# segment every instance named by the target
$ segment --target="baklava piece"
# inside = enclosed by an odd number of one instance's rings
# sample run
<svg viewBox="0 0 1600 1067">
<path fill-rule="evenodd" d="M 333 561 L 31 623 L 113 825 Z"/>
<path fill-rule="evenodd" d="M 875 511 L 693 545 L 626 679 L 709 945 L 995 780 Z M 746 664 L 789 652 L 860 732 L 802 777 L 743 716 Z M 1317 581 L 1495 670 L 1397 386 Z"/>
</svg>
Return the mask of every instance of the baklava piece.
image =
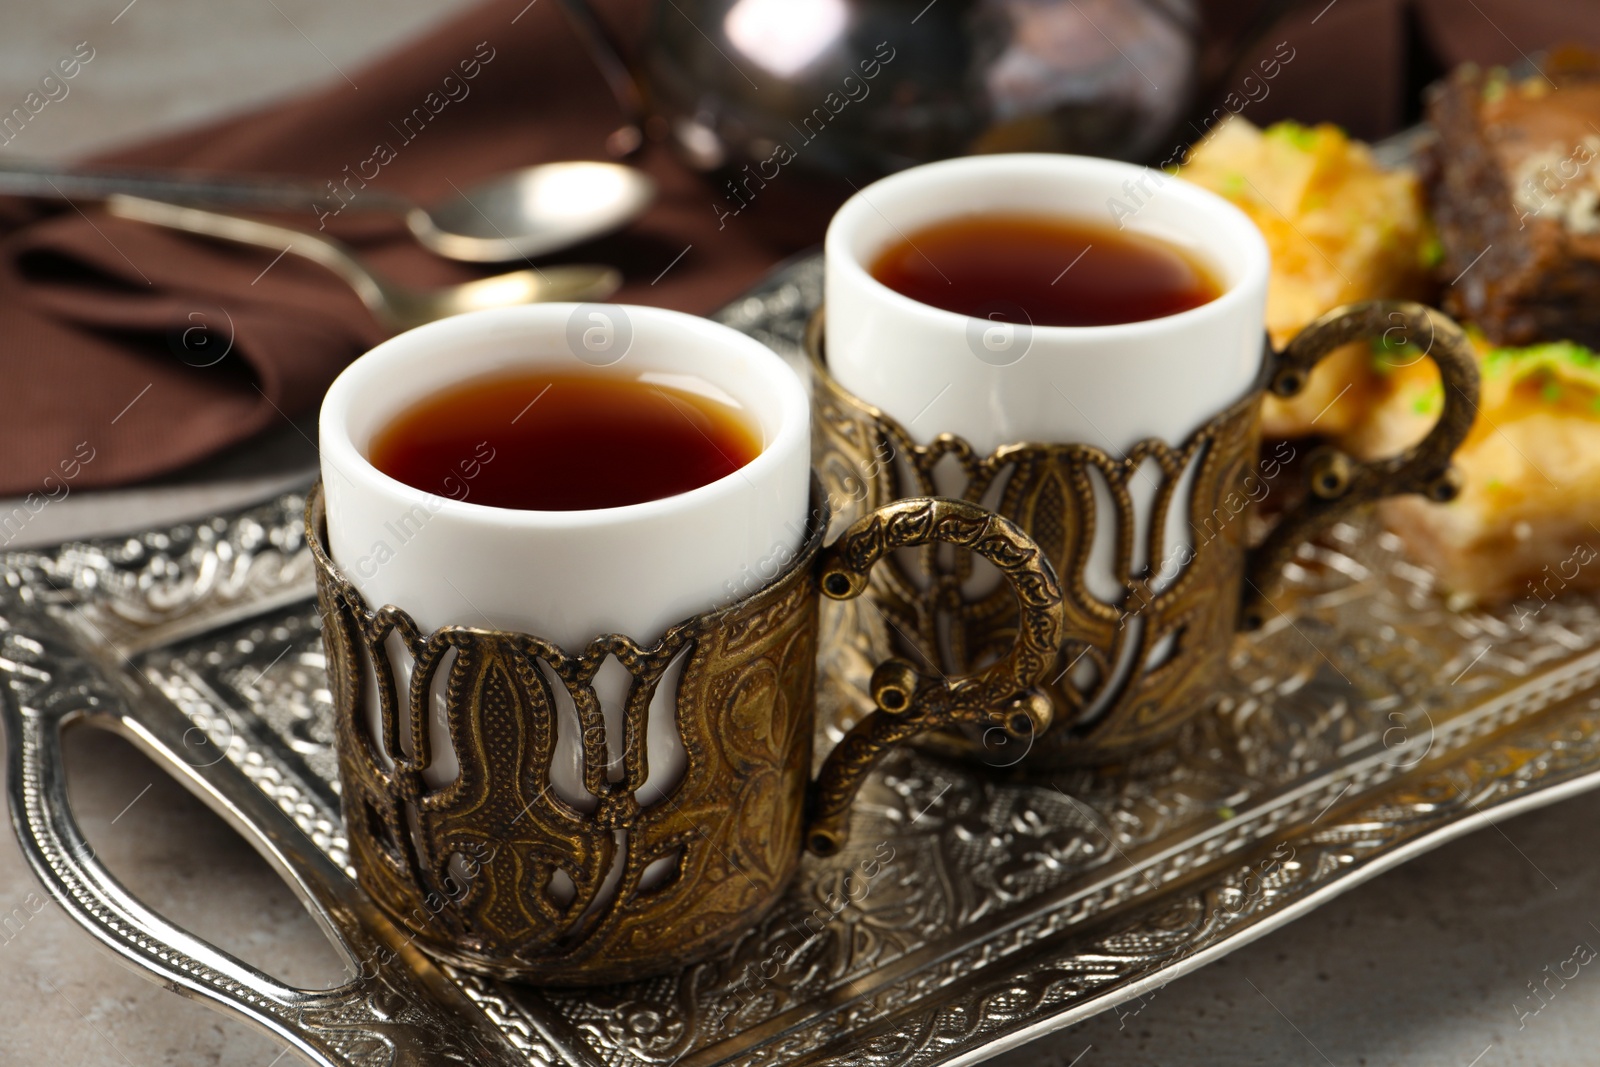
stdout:
<svg viewBox="0 0 1600 1067">
<path fill-rule="evenodd" d="M 1428 119 L 1438 135 L 1429 184 L 1433 214 L 1444 252 L 1439 277 L 1445 283 L 1444 308 L 1456 318 L 1475 324 L 1497 345 L 1525 345 L 1560 339 L 1600 347 L 1600 60 L 1571 50 L 1549 60 L 1541 73 L 1515 79 L 1504 70 L 1465 65 L 1429 92 Z"/>
</svg>

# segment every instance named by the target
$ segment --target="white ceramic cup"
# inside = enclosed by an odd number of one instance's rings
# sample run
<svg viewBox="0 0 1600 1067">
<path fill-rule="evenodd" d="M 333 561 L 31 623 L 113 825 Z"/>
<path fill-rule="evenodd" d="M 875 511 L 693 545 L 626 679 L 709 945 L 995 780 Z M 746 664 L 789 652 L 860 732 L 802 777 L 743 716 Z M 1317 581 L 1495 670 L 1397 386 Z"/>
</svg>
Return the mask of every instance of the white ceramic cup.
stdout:
<svg viewBox="0 0 1600 1067">
<path fill-rule="evenodd" d="M 809 508 L 809 408 L 804 386 L 783 359 L 752 338 L 705 319 L 661 309 L 615 305 L 544 304 L 471 313 L 425 325 L 382 343 L 352 363 L 328 389 L 319 427 L 330 555 L 371 607 L 393 604 L 407 611 L 425 632 L 450 623 L 532 633 L 576 654 L 601 633 L 621 633 L 647 645 L 679 621 L 751 594 L 797 554 L 804 538 Z M 578 511 L 514 510 L 473 504 L 467 479 L 464 500 L 421 491 L 379 472 L 367 458 L 374 436 L 418 400 L 460 382 L 520 368 L 603 373 L 705 393 L 737 405 L 760 434 L 761 452 L 740 470 L 685 493 L 624 507 Z M 659 687 L 646 730 L 650 775 L 638 797 L 645 804 L 662 795 L 683 773 L 684 755 L 673 717 L 674 667 Z M 559 710 L 552 788 L 570 803 L 587 810 L 595 799 L 583 788 L 577 717 L 569 703 Z M 607 661 L 593 683 L 605 713 L 611 758 L 621 755 L 622 700 L 629 679 L 619 664 Z M 458 770 L 437 699 L 431 732 L 435 760 L 424 776 L 434 786 L 453 780 Z"/>
<path fill-rule="evenodd" d="M 1264 239 L 1247 216 L 1218 195 L 1160 171 L 1102 159 L 1056 154 L 1010 154 L 958 158 L 908 169 L 860 189 L 833 217 L 825 241 L 825 341 L 828 370 L 843 387 L 898 421 L 915 440 L 925 444 L 943 432 L 958 434 L 984 455 L 1007 443 L 1083 443 L 1121 457 L 1141 439 L 1153 437 L 1178 445 L 1255 385 L 1265 356 L 1264 316 L 1269 259 Z M 922 304 L 891 289 L 871 276 L 870 265 L 880 253 L 931 223 L 988 213 L 1033 214 L 1082 220 L 1146 234 L 1178 246 L 1210 268 L 1223 291 L 1209 303 L 1170 316 L 1116 325 L 1076 327 L 998 324 Z M 1112 529 L 1100 522 L 1086 577 L 1092 591 L 1110 601 L 1124 592 L 1111 574 Z M 1155 479 L 1136 478 L 1131 488 L 1142 516 L 1154 494 Z M 1169 514 L 1168 545 L 1187 541 L 1185 516 Z M 954 496 L 961 490 L 942 470 L 939 491 Z M 1092 247 L 1073 270 L 1094 269 Z M 1102 508 L 1111 501 L 1097 482 Z"/>
<path fill-rule="evenodd" d="M 923 442 L 944 431 L 961 435 L 982 453 L 1009 442 L 1086 442 L 1120 454 L 1147 436 L 1178 443 L 1253 386 L 1264 356 L 1264 313 L 1269 261 L 1265 241 L 1249 218 L 1220 196 L 1162 172 L 1102 159 L 1052 154 L 970 156 L 911 168 L 860 189 L 833 217 L 825 241 L 826 346 L 829 369 L 842 386 L 892 416 Z M 1211 269 L 1224 290 L 1214 301 L 1174 315 L 1119 325 L 1006 327 L 914 301 L 873 279 L 868 267 L 880 252 L 934 222 L 998 212 L 1080 219 L 1150 235 L 1186 250 Z M 1093 248 L 1073 270 L 1094 269 Z"/>
</svg>

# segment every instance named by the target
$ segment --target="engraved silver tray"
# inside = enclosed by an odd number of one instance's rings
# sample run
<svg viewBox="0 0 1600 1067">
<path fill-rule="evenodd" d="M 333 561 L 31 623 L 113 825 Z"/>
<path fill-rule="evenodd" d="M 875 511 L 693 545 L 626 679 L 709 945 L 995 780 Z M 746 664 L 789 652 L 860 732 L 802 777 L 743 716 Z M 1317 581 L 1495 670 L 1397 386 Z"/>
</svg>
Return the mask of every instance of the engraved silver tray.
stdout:
<svg viewBox="0 0 1600 1067">
<path fill-rule="evenodd" d="M 1170 749 L 1116 775 L 1069 775 L 1030 783 L 908 752 L 889 760 L 864 791 L 848 850 L 828 862 L 808 859 L 783 906 L 726 955 L 672 977 L 596 990 L 531 990 L 437 968 L 416 954 L 353 886 L 341 826 L 325 678 L 298 492 L 249 509 L 164 530 L 0 557 L 0 698 L 9 746 L 11 815 L 26 855 L 44 884 L 89 933 L 158 982 L 257 1024 L 325 1067 L 444 1064 L 555 1065 L 961 1064 L 974 1062 L 1141 995 L 1276 928 L 1389 867 L 1501 817 L 1600 786 L 1600 607 L 1589 597 L 1527 602 L 1489 613 L 1447 611 L 1426 572 L 1404 560 L 1394 539 L 1370 524 L 1340 526 L 1288 568 L 1279 618 L 1235 648 L 1232 677 L 1217 706 Z M 66 800 L 58 732 L 84 719 L 128 734 L 232 822 L 297 889 L 351 962 L 351 981 L 330 990 L 293 990 L 202 942 L 138 903 L 100 866 L 78 831 Z M 720 316 L 796 359 L 803 324 L 820 297 L 821 264 L 810 258 L 785 268 Z"/>
</svg>

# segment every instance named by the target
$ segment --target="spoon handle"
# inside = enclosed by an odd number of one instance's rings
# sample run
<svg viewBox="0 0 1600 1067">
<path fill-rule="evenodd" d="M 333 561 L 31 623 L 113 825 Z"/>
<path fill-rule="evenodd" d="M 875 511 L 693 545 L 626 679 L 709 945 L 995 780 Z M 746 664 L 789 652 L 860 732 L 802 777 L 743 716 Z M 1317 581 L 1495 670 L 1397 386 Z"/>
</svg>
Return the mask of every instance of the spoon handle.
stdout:
<svg viewBox="0 0 1600 1067">
<path fill-rule="evenodd" d="M 602 21 L 588 0 L 558 0 L 570 24 L 581 40 L 585 49 L 605 80 L 624 118 L 624 124 L 607 137 L 607 151 L 616 158 L 625 158 L 634 154 L 643 146 L 646 109 L 643 91 L 625 59 L 615 37 Z"/>
<path fill-rule="evenodd" d="M 349 284 L 376 319 L 393 330 L 405 329 L 439 318 L 478 309 L 539 302 L 604 300 L 622 284 L 622 274 L 614 268 L 589 264 L 568 264 L 502 274 L 420 294 L 384 281 L 367 269 L 348 248 L 335 240 L 273 224 L 118 193 L 106 199 L 106 210 L 113 216 L 175 230 L 300 256 L 327 268 Z"/>
<path fill-rule="evenodd" d="M 268 223 L 122 194 L 114 194 L 106 199 L 106 210 L 114 216 L 219 239 L 256 246 L 307 258 L 335 273 L 351 286 L 369 310 L 384 320 L 392 317 L 392 309 L 380 282 L 345 246 L 331 239 Z"/>
<path fill-rule="evenodd" d="M 102 200 L 119 193 L 181 203 L 201 202 L 225 206 L 312 212 L 318 204 L 403 213 L 413 205 L 403 197 L 369 188 L 345 202 L 328 189 L 290 177 L 221 176 L 178 170 L 76 166 L 69 167 L 14 161 L 0 165 L 0 195 L 35 197 L 60 200 Z"/>
</svg>

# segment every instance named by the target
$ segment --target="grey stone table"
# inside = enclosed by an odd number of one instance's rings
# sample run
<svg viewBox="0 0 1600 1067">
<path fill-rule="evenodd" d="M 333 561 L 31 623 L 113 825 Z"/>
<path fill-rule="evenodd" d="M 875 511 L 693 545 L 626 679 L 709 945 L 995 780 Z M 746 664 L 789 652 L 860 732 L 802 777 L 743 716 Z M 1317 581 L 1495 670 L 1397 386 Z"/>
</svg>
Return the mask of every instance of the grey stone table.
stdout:
<svg viewBox="0 0 1600 1067">
<path fill-rule="evenodd" d="M 1478 1067 L 1591 1065 L 1600 1055 L 1600 852 L 1593 847 L 1600 796 L 1579 798 L 1464 838 L 1350 893 L 1285 930 L 1123 1008 L 998 1059 L 1000 1065 L 1309 1064 Z M 45 65 L 87 38 L 98 54 L 68 97 L 25 131 L 31 157 L 65 156 L 249 104 L 329 77 L 455 9 L 423 0 L 0 0 L 0 101 L 22 97 Z M 127 973 L 93 945 L 36 886 L 7 834 L 0 838 L 0 1065 L 67 1067 L 288 1067 L 281 1045 Z M 225 826 L 122 741 L 82 731 L 67 746 L 75 803 L 96 853 L 140 896 L 246 960 L 301 985 L 326 985 L 339 975 L 339 963 L 288 890 Z M 45 510 L 26 532 L 32 544 L 134 527 L 215 510 L 270 492 L 314 467 L 308 424 L 283 427 L 250 446 L 158 485 L 73 496 Z"/>
</svg>

